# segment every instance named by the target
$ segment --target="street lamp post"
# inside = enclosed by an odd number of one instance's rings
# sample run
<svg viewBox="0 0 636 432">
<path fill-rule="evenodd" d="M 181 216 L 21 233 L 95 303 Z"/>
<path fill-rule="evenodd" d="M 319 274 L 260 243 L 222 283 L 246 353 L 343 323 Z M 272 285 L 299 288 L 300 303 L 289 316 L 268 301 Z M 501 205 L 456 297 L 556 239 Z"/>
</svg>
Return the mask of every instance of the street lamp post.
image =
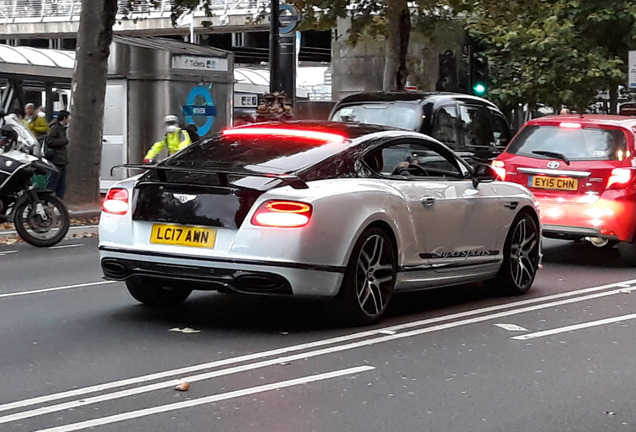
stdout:
<svg viewBox="0 0 636 432">
<path fill-rule="evenodd" d="M 279 92 L 283 89 L 280 82 L 280 75 L 279 71 L 280 65 L 280 44 L 279 35 L 280 19 L 279 0 L 271 0 L 270 27 L 269 55 L 270 77 L 270 93 Z"/>
</svg>

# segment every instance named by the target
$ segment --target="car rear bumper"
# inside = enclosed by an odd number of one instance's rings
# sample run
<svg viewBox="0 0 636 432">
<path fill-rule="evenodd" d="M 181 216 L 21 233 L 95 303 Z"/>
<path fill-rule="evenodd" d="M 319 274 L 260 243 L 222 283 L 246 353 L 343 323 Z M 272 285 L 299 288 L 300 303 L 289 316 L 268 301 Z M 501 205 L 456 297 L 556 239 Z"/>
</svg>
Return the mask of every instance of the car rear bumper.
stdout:
<svg viewBox="0 0 636 432">
<path fill-rule="evenodd" d="M 544 224 L 542 233 L 544 237 L 569 240 L 577 240 L 589 237 L 590 238 L 601 238 L 609 240 L 620 241 L 619 237 L 603 234 L 596 228 L 581 227 L 554 225 L 548 225 Z"/>
<path fill-rule="evenodd" d="M 543 233 L 545 237 L 569 239 L 579 239 L 587 237 L 595 237 L 618 241 L 632 241 L 634 234 L 634 216 L 636 208 L 633 202 L 621 200 L 613 201 L 599 198 L 596 202 L 590 204 L 584 203 L 560 203 L 539 198 L 541 213 L 541 220 L 543 227 Z"/>
<path fill-rule="evenodd" d="M 143 276 L 158 279 L 193 282 L 193 289 L 216 290 L 223 289 L 252 294 L 290 294 L 302 296 L 332 297 L 337 294 L 344 278 L 344 268 L 339 267 L 268 261 L 257 262 L 226 259 L 225 260 L 194 257 L 187 257 L 156 252 L 121 249 L 100 246 L 100 261 L 105 279 L 123 281 L 133 277 Z"/>
</svg>

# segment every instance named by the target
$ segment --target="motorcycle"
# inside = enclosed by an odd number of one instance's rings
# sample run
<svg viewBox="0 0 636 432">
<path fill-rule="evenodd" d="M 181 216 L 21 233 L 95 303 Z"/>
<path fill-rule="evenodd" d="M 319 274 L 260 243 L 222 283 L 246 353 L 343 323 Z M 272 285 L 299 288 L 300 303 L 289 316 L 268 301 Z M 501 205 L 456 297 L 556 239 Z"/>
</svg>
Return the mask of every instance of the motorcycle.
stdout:
<svg viewBox="0 0 636 432">
<path fill-rule="evenodd" d="M 62 240 L 69 230 L 70 222 L 68 211 L 63 202 L 50 191 L 37 188 L 32 181 L 33 176 L 39 174 L 44 176 L 58 172 L 54 164 L 43 157 L 41 146 L 25 124 L 14 114 L 6 114 L 0 110 L 0 222 L 12 222 L 19 236 L 26 242 L 34 246 L 41 247 L 53 246 Z"/>
</svg>

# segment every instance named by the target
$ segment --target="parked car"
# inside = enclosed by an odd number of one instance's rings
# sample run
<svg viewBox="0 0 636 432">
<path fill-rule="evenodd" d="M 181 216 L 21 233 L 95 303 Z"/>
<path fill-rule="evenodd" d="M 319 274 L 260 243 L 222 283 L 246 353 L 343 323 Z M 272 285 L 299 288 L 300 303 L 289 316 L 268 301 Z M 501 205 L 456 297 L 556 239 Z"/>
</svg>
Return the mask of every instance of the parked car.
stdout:
<svg viewBox="0 0 636 432">
<path fill-rule="evenodd" d="M 183 302 L 193 289 L 234 291 L 247 294 L 334 297 L 347 322 L 370 323 L 381 318 L 394 292 L 489 280 L 508 293 L 519 294 L 529 291 L 540 261 L 540 225 L 532 194 L 514 183 L 494 182 L 496 175 L 490 166 L 484 165 L 476 172 L 446 146 L 423 134 L 377 126 L 330 122 L 258 123 L 229 130 L 199 141 L 153 167 L 131 165 L 148 171 L 112 186 L 105 199 L 99 229 L 101 266 L 107 279 L 123 281 L 134 298 L 149 306 L 171 306 Z"/>
<path fill-rule="evenodd" d="M 636 131 L 636 118 L 630 117 L 603 115 L 567 115 L 544 117 L 527 122 L 511 142 L 507 148 L 492 164 L 502 179 L 528 187 L 539 201 L 543 226 L 543 235 L 547 237 L 575 240 L 584 239 L 599 247 L 613 246 L 618 242 L 634 242 L 636 230 L 636 195 L 634 147 L 634 135 Z"/>
<path fill-rule="evenodd" d="M 492 102 L 472 95 L 436 92 L 409 92 L 370 92 L 351 95 L 344 98 L 335 105 L 330 115 L 331 120 L 385 125 L 420 132 L 435 138 L 449 147 L 473 165 L 483 161 L 488 163 L 504 149 L 511 139 L 512 135 L 509 125 L 499 108 Z"/>
</svg>

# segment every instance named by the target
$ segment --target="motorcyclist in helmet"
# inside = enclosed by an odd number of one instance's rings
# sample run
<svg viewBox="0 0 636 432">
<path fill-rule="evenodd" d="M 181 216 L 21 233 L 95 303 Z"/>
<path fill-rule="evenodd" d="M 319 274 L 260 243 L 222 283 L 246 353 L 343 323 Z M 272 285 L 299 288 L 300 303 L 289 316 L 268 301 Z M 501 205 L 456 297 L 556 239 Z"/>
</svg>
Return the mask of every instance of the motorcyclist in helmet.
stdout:
<svg viewBox="0 0 636 432">
<path fill-rule="evenodd" d="M 171 155 L 191 144 L 191 140 L 189 134 L 184 130 L 179 127 L 179 121 L 177 116 L 173 115 L 166 115 L 163 120 L 165 125 L 165 130 L 166 132 L 163 138 L 152 146 L 145 156 L 144 163 L 154 163 L 154 160 L 159 153 L 163 150 L 164 146 L 167 147 L 169 154 Z"/>
</svg>

